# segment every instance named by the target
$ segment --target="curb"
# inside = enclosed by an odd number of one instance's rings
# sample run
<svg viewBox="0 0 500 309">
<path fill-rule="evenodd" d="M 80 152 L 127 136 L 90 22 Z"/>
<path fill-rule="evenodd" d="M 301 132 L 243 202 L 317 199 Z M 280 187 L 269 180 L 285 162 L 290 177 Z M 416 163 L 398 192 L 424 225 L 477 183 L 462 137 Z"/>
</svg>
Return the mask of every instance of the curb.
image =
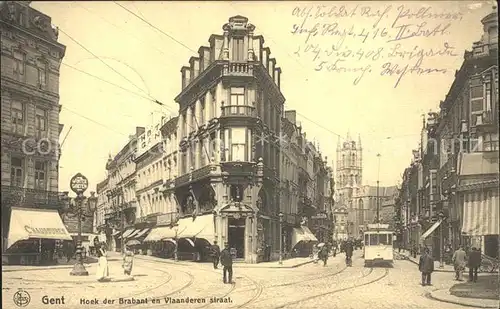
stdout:
<svg viewBox="0 0 500 309">
<path fill-rule="evenodd" d="M 42 267 L 38 268 L 30 268 L 10 269 L 4 269 L 2 266 L 2 272 L 10 272 L 29 271 L 48 270 L 67 269 L 73 269 L 74 265 L 65 265 L 59 266 L 55 265 L 57 266 Z M 88 268 L 92 267 L 92 264 L 84 264 L 85 268 Z"/>
<path fill-rule="evenodd" d="M 448 299 L 438 295 L 438 293 L 442 293 L 443 292 L 448 294 L 448 290 L 444 289 L 442 290 L 436 290 L 429 293 L 427 295 L 430 299 L 435 300 L 441 302 L 469 307 L 480 308 L 499 308 L 499 305 L 495 305 L 493 304 L 489 305 L 479 304 L 474 300 L 476 299 L 468 298 L 463 298 L 463 301 L 461 298 L 450 295 L 449 296 L 456 298 L 456 300 L 452 299 Z"/>
<path fill-rule="evenodd" d="M 400 260 L 403 261 L 405 260 L 417 265 L 418 265 L 418 262 L 409 257 L 405 255 L 400 255 L 405 257 L 406 258 Z M 452 270 L 448 270 L 442 269 L 436 268 L 438 269 L 434 269 L 434 272 L 441 272 L 454 273 L 454 271 Z"/>
</svg>

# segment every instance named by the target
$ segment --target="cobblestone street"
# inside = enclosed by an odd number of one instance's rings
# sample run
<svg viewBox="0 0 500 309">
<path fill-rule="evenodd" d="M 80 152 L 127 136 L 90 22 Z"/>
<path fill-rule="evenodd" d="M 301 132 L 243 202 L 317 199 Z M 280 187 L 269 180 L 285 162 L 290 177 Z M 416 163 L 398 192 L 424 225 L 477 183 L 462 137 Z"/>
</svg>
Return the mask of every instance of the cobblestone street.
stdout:
<svg viewBox="0 0 500 309">
<path fill-rule="evenodd" d="M 205 308 L 210 307 L 239 308 L 315 308 L 319 306 L 331 308 L 433 308 L 437 306 L 444 308 L 460 308 L 460 306 L 442 303 L 430 299 L 425 295 L 435 289 L 449 288 L 453 283 L 450 273 L 434 273 L 433 286 L 424 288 L 419 285 L 420 275 L 415 265 L 408 261 L 396 261 L 393 268 L 365 268 L 358 250 L 352 268 L 346 268 L 341 255 L 330 259 L 327 267 L 317 264 L 309 264 L 293 269 L 235 268 L 234 285 L 224 285 L 221 281 L 221 270 L 212 270 L 210 264 L 177 265 L 158 261 L 136 259 L 134 271 L 135 281 L 121 282 L 118 278 L 123 278 L 119 260 L 115 258 L 110 260 L 110 274 L 117 282 L 97 283 L 94 278 L 95 266 L 89 267 L 90 277 L 70 277 L 68 269 L 4 272 L 3 287 L 3 308 L 15 308 L 12 299 L 15 292 L 22 288 L 30 294 L 31 301 L 27 308 L 40 308 L 43 304 L 42 299 L 44 295 L 54 299 L 64 296 L 64 304 L 55 307 L 68 308 L 79 308 L 83 305 L 105 305 L 109 308 L 127 308 L 135 306 L 142 308 L 152 308 L 167 304 L 174 307 Z M 190 304 L 174 302 L 185 302 L 187 298 L 192 299 Z M 133 300 L 140 303 L 132 306 Z M 141 304 L 144 300 L 147 299 L 147 304 Z"/>
</svg>

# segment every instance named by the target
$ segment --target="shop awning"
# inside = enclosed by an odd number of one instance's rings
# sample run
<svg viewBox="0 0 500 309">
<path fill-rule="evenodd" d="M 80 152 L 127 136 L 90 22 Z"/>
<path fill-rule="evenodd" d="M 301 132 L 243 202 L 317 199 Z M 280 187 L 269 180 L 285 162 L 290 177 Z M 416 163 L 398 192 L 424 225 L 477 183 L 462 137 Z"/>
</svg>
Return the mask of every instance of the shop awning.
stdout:
<svg viewBox="0 0 500 309">
<path fill-rule="evenodd" d="M 294 228 L 292 234 L 292 248 L 296 246 L 299 242 L 315 242 L 319 241 L 317 239 L 307 226 L 303 226 L 299 228 Z"/>
<path fill-rule="evenodd" d="M 148 235 L 146 234 L 152 229 L 146 228 L 141 230 L 132 237 L 135 239 Z"/>
<path fill-rule="evenodd" d="M 172 228 L 168 226 L 163 226 L 165 227 L 157 227 L 153 228 L 146 238 L 145 237 L 144 242 L 148 242 L 159 241 L 164 239 L 168 239 L 175 238 L 177 234 L 176 227 Z"/>
<path fill-rule="evenodd" d="M 116 236 L 122 232 L 119 230 L 115 231 L 112 235 L 112 236 Z"/>
<path fill-rule="evenodd" d="M 468 236 L 498 235 L 500 232 L 499 224 L 500 220 L 499 198 L 497 189 L 490 190 L 480 190 L 464 193 L 463 216 L 462 232 Z"/>
<path fill-rule="evenodd" d="M 431 234 L 437 229 L 442 222 L 442 220 L 438 220 L 438 221 L 434 223 L 431 227 L 420 236 L 420 241 L 423 241 Z"/>
<path fill-rule="evenodd" d="M 190 238 L 194 237 L 204 239 L 212 243 L 214 239 L 215 235 L 215 229 L 214 214 L 209 214 L 196 217 L 195 219 L 191 218 L 186 218 L 179 220 L 179 237 L 184 238 Z"/>
<path fill-rule="evenodd" d="M 124 237 L 128 238 L 134 238 L 136 234 L 140 232 L 141 230 L 139 229 L 137 229 L 135 230 L 127 236 Z"/>
<path fill-rule="evenodd" d="M 71 236 L 67 230 L 57 210 L 11 207 L 11 213 L 10 224 L 7 245 L 8 248 L 18 241 L 33 238 L 64 240 L 72 240 Z"/>
<path fill-rule="evenodd" d="M 126 238 L 136 230 L 134 229 L 127 229 L 129 230 L 125 230 L 122 236 L 117 237 L 119 238 Z"/>
</svg>

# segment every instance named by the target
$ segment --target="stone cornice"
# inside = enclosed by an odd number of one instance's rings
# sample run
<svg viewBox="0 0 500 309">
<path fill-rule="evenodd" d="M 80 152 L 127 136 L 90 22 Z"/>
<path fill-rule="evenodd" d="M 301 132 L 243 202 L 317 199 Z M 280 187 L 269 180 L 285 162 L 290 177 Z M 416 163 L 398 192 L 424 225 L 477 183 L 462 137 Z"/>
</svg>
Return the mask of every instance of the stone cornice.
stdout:
<svg viewBox="0 0 500 309">
<path fill-rule="evenodd" d="M 43 100 L 52 105 L 54 104 L 58 104 L 59 100 L 59 95 L 46 91 L 41 90 L 35 87 L 19 81 L 13 79 L 2 75 L 1 82 L 1 91 L 11 92 L 28 97 L 28 98 L 33 97 L 39 100 Z"/>
</svg>

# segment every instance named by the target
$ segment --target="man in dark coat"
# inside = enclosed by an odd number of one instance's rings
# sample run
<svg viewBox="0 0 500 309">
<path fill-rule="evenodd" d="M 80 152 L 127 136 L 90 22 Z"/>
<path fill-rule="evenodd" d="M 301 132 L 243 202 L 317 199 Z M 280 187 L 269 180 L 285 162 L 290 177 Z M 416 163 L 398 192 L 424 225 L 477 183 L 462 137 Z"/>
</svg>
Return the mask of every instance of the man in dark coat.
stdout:
<svg viewBox="0 0 500 309">
<path fill-rule="evenodd" d="M 324 245 L 320 250 L 318 253 L 318 258 L 323 261 L 325 267 L 327 264 L 328 257 L 329 251 L 327 245 Z"/>
<path fill-rule="evenodd" d="M 221 252 L 220 248 L 217 243 L 217 241 L 214 241 L 214 243 L 211 247 L 212 258 L 214 269 L 217 269 Z"/>
<path fill-rule="evenodd" d="M 423 253 L 420 257 L 419 264 L 419 269 L 422 274 L 422 283 L 421 281 L 422 286 L 429 285 L 430 287 L 431 283 L 431 274 L 434 270 L 434 259 L 430 256 L 430 252 L 428 248 L 425 248 Z"/>
<path fill-rule="evenodd" d="M 221 251 L 220 259 L 221 263 L 223 266 L 223 282 L 226 283 L 232 283 L 233 270 L 232 267 L 233 262 L 233 258 L 230 251 L 229 245 L 230 244 L 226 242 L 225 244 L 225 248 Z M 227 277 L 228 274 L 228 278 Z"/>
<path fill-rule="evenodd" d="M 349 240 L 344 243 L 344 250 L 346 254 L 346 264 L 350 266 L 352 265 L 352 257 L 354 249 L 354 243 L 353 245 L 352 241 Z"/>
<path fill-rule="evenodd" d="M 470 252 L 468 261 L 469 275 L 469 281 L 477 282 L 478 272 L 478 268 L 480 267 L 481 263 L 481 251 L 473 247 L 471 252 Z"/>
</svg>

